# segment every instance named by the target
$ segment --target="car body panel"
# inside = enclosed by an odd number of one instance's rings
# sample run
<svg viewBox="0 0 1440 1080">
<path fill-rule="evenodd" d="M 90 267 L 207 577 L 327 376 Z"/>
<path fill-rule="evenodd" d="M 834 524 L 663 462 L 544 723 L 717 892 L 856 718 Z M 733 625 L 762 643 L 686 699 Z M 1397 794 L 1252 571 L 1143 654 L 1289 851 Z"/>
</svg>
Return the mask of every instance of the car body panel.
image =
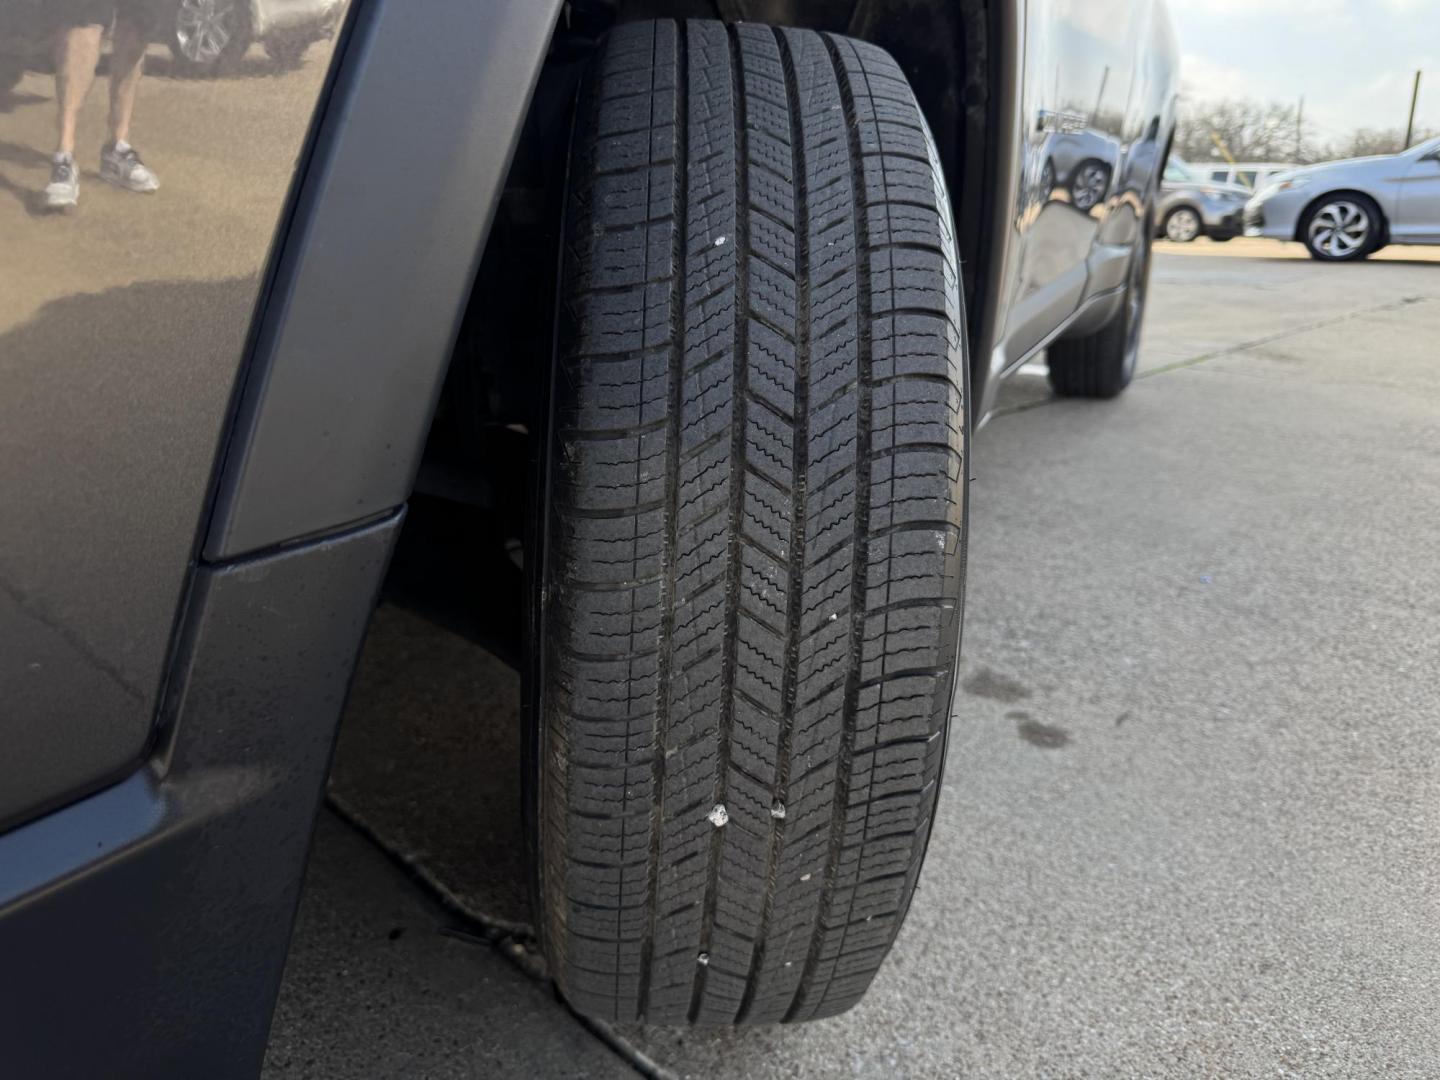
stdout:
<svg viewBox="0 0 1440 1080">
<path fill-rule="evenodd" d="M 482 115 L 523 116 L 559 6 L 526 0 L 356 0 L 311 145 L 278 230 L 258 200 L 237 207 L 246 226 L 276 235 L 267 273 L 255 269 L 233 351 L 190 352 L 190 368 L 171 369 L 168 397 L 151 408 L 182 414 L 196 446 L 204 443 L 200 485 L 186 488 L 178 584 L 129 628 L 171 643 L 159 691 L 135 725 L 149 740 L 104 790 L 55 792 L 61 806 L 0 833 L 0 1038 L 11 1073 L 41 1076 L 248 1077 L 258 1072 L 329 757 L 356 656 L 401 522 L 409 464 L 392 473 L 366 464 L 422 440 L 434 394 L 413 372 L 428 363 L 437 378 L 467 293 L 466 268 L 484 243 L 486 186 L 505 170 L 513 136 L 469 145 L 456 130 L 491 131 Z M 469 228 L 461 267 L 403 245 L 382 252 L 423 287 L 436 286 L 428 312 L 442 329 L 406 347 L 364 352 L 316 343 L 300 358 L 282 345 L 305 319 L 362 322 L 355 306 L 393 299 L 365 297 L 327 308 L 333 294 L 305 292 L 315 271 L 341 275 L 330 249 L 354 255 L 349 237 L 384 236 L 374 219 L 410 197 L 432 220 L 406 219 L 424 238 Z M 319 536 L 277 512 L 280 531 L 256 530 L 244 499 L 227 506 L 237 488 L 206 480 L 274 450 L 272 442 L 306 448 L 304 436 L 367 395 L 394 400 L 394 413 L 369 416 L 371 444 L 351 466 L 399 493 L 388 511 L 317 517 Z M 39 413 L 24 431 L 36 454 L 51 451 L 86 422 L 129 416 L 121 389 L 135 372 L 102 364 L 104 319 L 60 323 L 62 354 L 0 352 L 0 371 Z M 82 706 L 61 688 L 34 701 L 34 718 L 0 710 L 0 737 L 25 771 L 42 765 L 25 745 L 30 724 L 69 722 L 65 710 Z M 227 398 L 239 357 L 251 356 L 242 384 L 243 424 L 198 411 L 196 379 L 216 381 Z M 108 531 L 80 532 L 52 545 L 42 533 L 23 537 L 27 550 L 56 555 L 52 572 L 113 542 Z M 351 138 L 401 127 L 399 142 L 433 168 L 351 157 Z M 212 187 L 240 191 L 236 176 L 203 169 L 163 190 L 178 214 Z M 91 366 L 65 372 L 68 382 L 101 382 L 112 399 L 44 398 L 46 363 Z M 269 394 L 297 361 L 333 392 L 298 396 L 278 419 Z M 213 101 L 260 96 L 268 80 L 177 82 L 172 89 Z M 297 494 L 326 486 L 342 461 L 291 456 Z M 217 500 L 236 535 L 266 537 L 241 558 L 206 537 Z M 151 348 L 184 352 L 186 319 L 151 317 L 143 328 Z M 141 476 L 112 497 L 137 519 L 173 493 L 145 488 Z M 94 576 L 87 585 L 97 607 L 123 600 L 134 586 L 122 572 Z M 124 205 L 96 199 L 82 206 L 126 241 Z M 337 198 L 327 216 L 314 211 L 346 169 L 371 191 Z M 438 40 L 450 51 L 445 86 L 416 74 L 433 69 Z M 50 462 L 38 459 L 22 495 L 43 498 Z M 89 283 L 82 265 L 48 276 L 73 290 Z M 0 699 L 8 706 L 15 689 L 12 654 L 5 652 Z M 95 464 L 87 474 L 95 490 L 113 473 Z M 162 298 L 189 301 L 194 294 L 178 283 Z M 178 420 L 138 414 L 168 432 Z M 195 229 L 210 248 L 227 234 Z M 61 670 L 82 671 L 85 658 L 67 657 Z M 163 460 L 154 467 L 154 485 L 166 483 Z M 33 648 L 24 633 L 4 645 Z M 143 443 L 148 432 L 116 426 Z M 433 94 L 417 100 L 406 83 Z M 221 124 L 225 138 L 245 126 Z M 63 230 L 71 219 L 44 219 Z M 454 216 L 458 199 L 474 205 Z M 252 333 L 250 309 L 261 295 Z"/>
<path fill-rule="evenodd" d="M 994 311 L 986 315 L 986 331 L 975 351 L 975 419 L 982 424 L 992 411 L 999 382 L 1059 335 L 1089 329 L 1106 296 L 1123 285 L 1130 258 L 1142 234 L 1141 222 L 1152 212 L 1159 174 L 1174 126 L 1179 53 L 1166 6 L 1159 0 L 1031 0 L 1008 11 L 1017 20 L 1013 111 L 998 120 L 1010 130 L 1016 156 L 1010 217 L 997 222 L 1002 250 L 993 267 Z M 1077 179 L 1088 169 L 1100 178 L 1098 199 L 1077 199 Z"/>
<path fill-rule="evenodd" d="M 340 17 L 345 0 L 253 0 L 251 7 L 252 28 L 256 36 L 262 38 L 278 32 L 300 31 L 325 27 Z"/>
<path fill-rule="evenodd" d="M 1416 244 L 1440 243 L 1440 138 L 1420 144 L 1401 154 L 1352 159 L 1305 167 L 1276 177 L 1274 182 L 1255 196 L 1246 206 L 1246 235 L 1282 240 L 1298 240 L 1306 212 L 1319 199 L 1334 192 L 1353 191 L 1365 194 L 1376 202 L 1385 218 L 1390 242 Z"/>
<path fill-rule="evenodd" d="M 0 248 L 8 271 L 0 295 L 0 552 L 0 728 L 8 751 L 0 757 L 0 826 L 106 781 L 138 763 L 148 743 L 177 610 L 195 552 L 215 464 L 273 241 L 304 154 L 313 113 L 326 91 L 327 57 L 318 50 L 310 65 L 284 79 L 176 84 L 163 107 L 141 100 L 134 137 L 163 181 L 154 196 L 114 191 L 89 174 L 103 138 L 104 83 L 95 87 L 80 123 L 81 204 L 67 216 L 41 215 L 22 186 L 43 187 L 53 131 L 52 78 L 31 73 L 19 89 L 32 104 L 0 112 L 0 138 L 32 154 L 6 160 L 7 210 L 0 218 Z"/>
<path fill-rule="evenodd" d="M 313 171 L 300 198 L 301 241 L 278 264 L 276 296 L 260 324 L 255 366 L 241 400 L 234 444 L 225 466 L 206 557 L 222 559 L 331 530 L 392 510 L 408 497 L 485 238 L 559 6 L 559 0 L 490 3 L 486 33 L 479 40 L 466 32 L 471 15 L 445 3 L 425 20 L 413 19 L 397 4 L 383 5 L 356 48 L 366 55 L 365 81 L 355 87 L 348 111 L 321 130 L 326 166 Z M 418 51 L 428 54 L 423 66 L 410 62 Z"/>
</svg>

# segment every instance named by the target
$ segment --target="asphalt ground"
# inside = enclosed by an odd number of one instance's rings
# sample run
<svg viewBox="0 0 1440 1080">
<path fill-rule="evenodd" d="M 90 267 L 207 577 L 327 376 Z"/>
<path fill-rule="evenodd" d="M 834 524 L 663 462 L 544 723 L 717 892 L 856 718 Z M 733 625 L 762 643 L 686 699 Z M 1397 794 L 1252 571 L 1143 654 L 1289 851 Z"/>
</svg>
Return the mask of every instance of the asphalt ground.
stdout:
<svg viewBox="0 0 1440 1080">
<path fill-rule="evenodd" d="M 1440 481 L 1440 265 L 1407 252 L 1363 266 L 1318 266 L 1274 244 L 1164 246 L 1157 256 L 1140 378 L 1116 403 L 1056 401 L 1038 368 L 1019 374 L 977 439 L 963 678 L 934 838 L 909 921 L 865 1002 L 841 1018 L 803 1027 L 709 1032 L 627 1029 L 615 1034 L 640 1068 L 686 1077 L 1336 1077 L 1440 1075 L 1440 738 L 1440 548 L 1435 513 Z M 337 934 L 332 897 L 366 887 L 345 862 L 322 857 L 337 835 L 371 835 L 412 866 L 411 891 L 441 890 L 453 906 L 431 922 L 487 916 L 503 945 L 467 962 L 488 970 L 514 966 L 512 930 L 527 914 L 511 888 L 520 840 L 511 758 L 495 751 L 518 725 L 513 689 L 468 645 L 391 608 L 379 613 L 343 733 L 333 788 L 353 825 L 322 830 L 274 1038 L 312 1065 L 299 1071 L 272 1054 L 271 1076 L 349 1076 L 326 1017 L 355 1015 L 357 990 L 338 975 L 350 948 L 363 955 L 384 925 L 318 949 L 313 941 Z M 470 997 L 464 1037 L 524 1044 L 481 1076 L 549 1075 L 553 1025 L 578 1025 L 553 999 L 544 1018 L 487 1027 L 494 1005 Z M 386 982 L 387 1020 L 350 1028 L 351 1039 L 389 1039 L 390 1025 L 469 991 L 438 966 L 433 984 L 402 964 Z M 409 1075 L 448 1075 L 440 1036 L 411 1060 Z M 597 1076 L 618 1053 L 592 1037 Z M 407 741 L 425 747 L 416 769 L 396 760 Z"/>
</svg>

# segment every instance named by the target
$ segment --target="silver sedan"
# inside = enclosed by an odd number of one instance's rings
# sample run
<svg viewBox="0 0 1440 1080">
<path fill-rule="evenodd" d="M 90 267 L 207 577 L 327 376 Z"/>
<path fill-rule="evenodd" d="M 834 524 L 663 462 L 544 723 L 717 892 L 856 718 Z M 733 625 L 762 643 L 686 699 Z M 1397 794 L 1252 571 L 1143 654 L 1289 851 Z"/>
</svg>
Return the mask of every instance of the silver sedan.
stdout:
<svg viewBox="0 0 1440 1080">
<path fill-rule="evenodd" d="M 1335 262 L 1361 260 L 1388 244 L 1440 244 L 1440 137 L 1396 155 L 1345 160 L 1301 169 L 1281 176 L 1250 200 L 1245 209 L 1245 235 L 1303 242 L 1316 260 Z"/>
</svg>

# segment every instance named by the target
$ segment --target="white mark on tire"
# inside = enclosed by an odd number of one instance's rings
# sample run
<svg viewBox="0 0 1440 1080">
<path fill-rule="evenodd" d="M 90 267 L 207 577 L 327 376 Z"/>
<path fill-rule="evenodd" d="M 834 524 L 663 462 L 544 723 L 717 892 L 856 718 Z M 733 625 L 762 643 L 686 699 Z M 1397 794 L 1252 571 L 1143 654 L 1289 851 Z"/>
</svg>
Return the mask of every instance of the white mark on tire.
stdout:
<svg viewBox="0 0 1440 1080">
<path fill-rule="evenodd" d="M 777 820 L 784 820 L 786 816 L 786 808 L 782 802 L 776 801 L 772 806 L 770 813 L 771 817 Z"/>
<path fill-rule="evenodd" d="M 714 242 L 714 247 L 719 247 L 723 246 L 726 242 L 727 237 L 723 236 L 719 236 Z"/>
<path fill-rule="evenodd" d="M 729 817 L 726 807 L 722 804 L 716 804 L 708 814 L 708 818 L 713 825 L 718 828 L 724 826 L 728 823 Z"/>
</svg>

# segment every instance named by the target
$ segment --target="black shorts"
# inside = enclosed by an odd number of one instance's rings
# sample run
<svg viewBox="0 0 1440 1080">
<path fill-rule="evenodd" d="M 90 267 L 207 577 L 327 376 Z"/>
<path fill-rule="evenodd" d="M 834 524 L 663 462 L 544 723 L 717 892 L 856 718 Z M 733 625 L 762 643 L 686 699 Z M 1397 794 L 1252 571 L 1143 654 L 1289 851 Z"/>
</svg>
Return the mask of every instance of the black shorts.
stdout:
<svg viewBox="0 0 1440 1080">
<path fill-rule="evenodd" d="M 168 0 L 48 0 L 45 6 L 56 29 L 93 25 L 109 26 L 113 20 L 138 28 L 148 34 L 154 33 L 161 25 Z"/>
</svg>

